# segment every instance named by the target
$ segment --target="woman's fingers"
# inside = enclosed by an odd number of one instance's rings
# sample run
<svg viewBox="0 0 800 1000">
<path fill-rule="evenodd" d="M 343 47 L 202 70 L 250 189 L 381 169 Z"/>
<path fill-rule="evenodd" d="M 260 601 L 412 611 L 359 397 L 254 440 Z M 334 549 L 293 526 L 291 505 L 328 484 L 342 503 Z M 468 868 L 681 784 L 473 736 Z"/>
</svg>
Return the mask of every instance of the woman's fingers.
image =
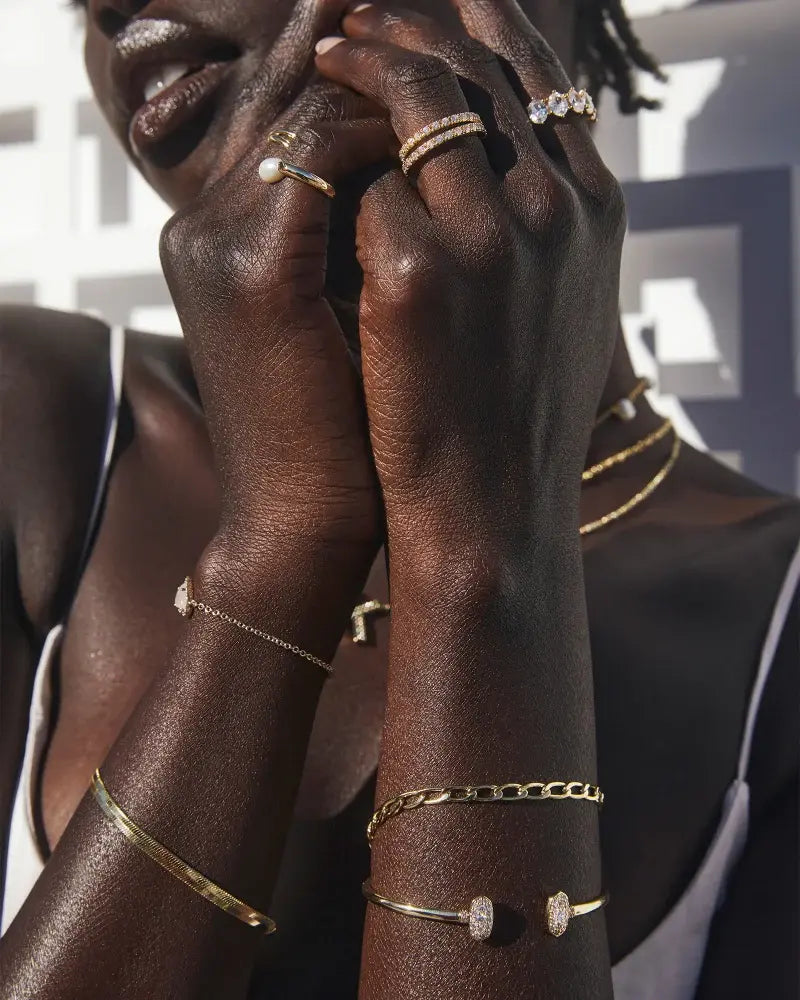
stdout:
<svg viewBox="0 0 800 1000">
<path fill-rule="evenodd" d="M 427 125 L 446 117 L 469 111 L 467 100 L 451 68 L 439 58 L 371 39 L 326 38 L 318 45 L 317 66 L 324 75 L 367 96 L 388 111 L 393 128 L 401 145 Z M 487 198 L 497 185 L 480 139 L 474 136 L 463 136 L 440 146 L 414 168 L 420 193 L 431 211 L 450 213 L 460 211 L 465 198 Z"/>
<path fill-rule="evenodd" d="M 526 16 L 515 0 L 450 0 L 457 10 L 467 31 L 506 61 L 518 78 L 529 99 L 546 99 L 553 90 L 567 92 L 571 85 L 568 76 L 553 51 Z M 570 110 L 563 120 L 551 115 L 546 124 L 536 127 L 541 130 L 550 129 L 555 134 L 572 173 L 589 193 L 600 193 L 609 176 L 591 137 L 587 121 Z"/>
<path fill-rule="evenodd" d="M 348 14 L 342 23 L 349 37 L 387 42 L 443 59 L 457 75 L 472 108 L 480 114 L 489 132 L 487 144 L 490 162 L 500 175 L 504 176 L 523 160 L 529 169 L 532 161 L 542 169 L 550 169 L 550 163 L 538 141 L 524 106 L 514 91 L 496 56 L 482 43 L 472 38 L 459 25 L 446 27 L 438 20 L 401 7 L 362 5 Z"/>
</svg>

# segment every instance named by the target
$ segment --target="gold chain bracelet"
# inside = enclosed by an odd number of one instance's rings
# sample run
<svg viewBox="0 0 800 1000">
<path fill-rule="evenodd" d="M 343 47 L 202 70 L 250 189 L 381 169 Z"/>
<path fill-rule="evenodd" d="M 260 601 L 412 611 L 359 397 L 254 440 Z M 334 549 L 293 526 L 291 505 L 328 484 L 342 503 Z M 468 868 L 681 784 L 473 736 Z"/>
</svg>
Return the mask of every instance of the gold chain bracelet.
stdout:
<svg viewBox="0 0 800 1000">
<path fill-rule="evenodd" d="M 211 617 L 219 619 L 320 667 L 329 675 L 333 673 L 333 668 L 331 664 L 296 645 L 241 621 L 223 611 L 209 606 L 203 602 L 195 599 L 192 578 L 187 576 L 184 581 L 178 588 L 174 602 L 174 606 L 183 617 L 190 618 L 196 609 Z"/>
<path fill-rule="evenodd" d="M 568 799 L 586 801 L 602 806 L 604 795 L 599 786 L 578 781 L 561 781 L 539 782 L 534 781 L 526 783 L 509 783 L 422 789 L 403 793 L 385 802 L 376 810 L 367 827 L 367 839 L 371 845 L 378 828 L 389 819 L 402 813 L 422 807 L 450 803 L 508 803 L 528 801 L 564 800 Z"/>
<path fill-rule="evenodd" d="M 262 927 L 266 934 L 272 934 L 277 928 L 275 922 L 269 917 L 251 907 L 216 884 L 191 866 L 138 826 L 113 799 L 105 785 L 98 769 L 93 775 L 91 788 L 99 807 L 112 824 L 139 850 L 188 887 L 219 908 L 250 926 Z"/>
</svg>

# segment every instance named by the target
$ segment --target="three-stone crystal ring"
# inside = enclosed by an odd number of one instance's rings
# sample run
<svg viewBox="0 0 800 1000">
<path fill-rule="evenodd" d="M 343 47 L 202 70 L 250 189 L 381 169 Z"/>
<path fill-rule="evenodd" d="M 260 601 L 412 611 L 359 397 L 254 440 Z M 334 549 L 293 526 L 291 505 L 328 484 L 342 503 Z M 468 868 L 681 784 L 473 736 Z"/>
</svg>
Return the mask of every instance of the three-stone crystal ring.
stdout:
<svg viewBox="0 0 800 1000">
<path fill-rule="evenodd" d="M 261 161 L 258 170 L 260 179 L 268 184 L 275 184 L 287 177 L 301 182 L 321 192 L 330 198 L 335 198 L 335 189 L 331 184 L 319 176 L 296 165 L 288 163 L 278 157 L 268 157 Z"/>
<path fill-rule="evenodd" d="M 535 125 L 544 125 L 551 115 L 562 119 L 571 111 L 578 115 L 586 116 L 590 121 L 597 121 L 597 112 L 593 99 L 585 90 L 572 87 L 565 94 L 554 90 L 546 99 L 535 99 L 530 102 L 527 109 L 530 120 Z"/>
<path fill-rule="evenodd" d="M 571 918 L 588 914 L 606 905 L 609 898 L 608 894 L 604 894 L 593 900 L 583 903 L 571 904 L 566 892 L 560 891 L 548 898 L 545 909 L 547 928 L 551 935 L 559 937 L 565 933 Z"/>
<path fill-rule="evenodd" d="M 423 158 L 444 144 L 468 135 L 486 135 L 486 129 L 479 115 L 474 112 L 463 112 L 447 116 L 430 123 L 410 137 L 400 148 L 399 155 L 403 172 L 408 176 L 410 169 Z"/>
<path fill-rule="evenodd" d="M 492 932 L 494 921 L 494 908 L 491 900 L 484 896 L 475 897 L 471 902 L 468 909 L 457 911 L 443 910 L 423 907 L 392 900 L 376 892 L 371 885 L 371 880 L 366 880 L 362 886 L 363 895 L 369 902 L 401 914 L 416 918 L 440 922 L 464 925 L 468 927 L 469 933 L 474 940 L 483 941 L 489 938 Z"/>
</svg>

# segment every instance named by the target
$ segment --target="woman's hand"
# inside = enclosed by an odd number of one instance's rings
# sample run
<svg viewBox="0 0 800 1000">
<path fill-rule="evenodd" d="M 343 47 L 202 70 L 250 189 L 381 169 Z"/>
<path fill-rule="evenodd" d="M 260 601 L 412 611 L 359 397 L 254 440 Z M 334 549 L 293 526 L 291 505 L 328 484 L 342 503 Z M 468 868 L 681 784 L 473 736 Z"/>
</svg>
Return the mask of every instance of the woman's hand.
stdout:
<svg viewBox="0 0 800 1000">
<path fill-rule="evenodd" d="M 433 19 L 380 5 L 349 13 L 343 23 L 347 39 L 318 53 L 319 71 L 386 107 L 400 143 L 433 120 L 470 109 L 481 113 L 489 137 L 468 137 L 440 147 L 415 169 L 416 185 L 396 169 L 374 185 L 363 202 L 359 223 L 359 255 L 366 276 L 361 305 L 363 368 L 373 450 L 384 493 L 392 554 L 413 549 L 418 565 L 428 544 L 440 555 L 469 553 L 473 570 L 512 551 L 530 552 L 530 537 L 544 518 L 553 534 L 577 533 L 580 478 L 593 420 L 607 375 L 617 330 L 618 284 L 624 213 L 620 187 L 602 163 L 584 120 L 572 113 L 536 129 L 527 117 L 526 102 L 570 87 L 560 63 L 512 0 L 462 0 L 456 3 L 465 31 L 446 31 Z"/>
<path fill-rule="evenodd" d="M 276 540 L 301 539 L 313 546 L 352 547 L 371 556 L 381 535 L 383 519 L 363 415 L 363 396 L 338 323 L 323 293 L 327 259 L 330 198 L 293 178 L 269 185 L 259 179 L 258 165 L 265 156 L 282 157 L 336 184 L 342 177 L 385 157 L 394 139 L 386 123 L 373 119 L 332 122 L 330 101 L 318 99 L 314 89 L 307 91 L 274 127 L 294 130 L 298 136 L 289 150 L 265 137 L 218 180 L 212 183 L 189 209 L 178 212 L 165 226 L 161 242 L 162 265 L 181 321 L 207 420 L 222 493 L 222 534 L 237 547 L 262 557 L 274 549 Z"/>
</svg>

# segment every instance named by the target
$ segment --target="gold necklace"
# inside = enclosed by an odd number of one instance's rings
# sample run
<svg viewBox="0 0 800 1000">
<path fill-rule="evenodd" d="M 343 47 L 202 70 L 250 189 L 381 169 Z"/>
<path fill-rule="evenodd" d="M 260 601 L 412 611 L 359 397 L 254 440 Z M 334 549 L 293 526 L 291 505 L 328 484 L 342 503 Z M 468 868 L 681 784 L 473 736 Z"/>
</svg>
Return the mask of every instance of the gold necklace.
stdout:
<svg viewBox="0 0 800 1000">
<path fill-rule="evenodd" d="M 595 429 L 614 415 L 625 422 L 632 420 L 636 413 L 635 400 L 646 391 L 653 387 L 652 382 L 647 377 L 640 378 L 630 393 L 620 399 L 597 416 L 594 426 Z"/>
<path fill-rule="evenodd" d="M 624 450 L 614 454 L 585 470 L 582 474 L 582 482 L 590 481 L 609 469 L 624 462 L 648 449 L 666 436 L 673 427 L 672 421 L 667 418 L 660 427 Z"/>
<path fill-rule="evenodd" d="M 620 519 L 649 498 L 664 481 L 676 465 L 682 444 L 677 432 L 670 454 L 663 466 L 643 488 L 622 505 L 599 518 L 580 526 L 579 533 L 582 538 Z M 582 475 L 583 481 L 588 481 L 610 468 L 623 462 L 645 450 L 663 438 L 674 428 L 671 420 L 667 419 L 658 429 L 636 443 L 589 468 Z M 351 633 L 353 641 L 358 644 L 370 643 L 366 617 L 374 614 L 389 615 L 391 610 L 390 604 L 367 598 L 355 607 L 351 616 Z"/>
<path fill-rule="evenodd" d="M 663 482 L 675 466 L 679 455 L 682 443 L 680 438 L 676 433 L 674 443 L 667 461 L 651 480 L 643 488 L 624 504 L 598 519 L 581 526 L 579 530 L 580 535 L 584 536 L 594 532 L 623 517 L 649 497 Z"/>
</svg>

